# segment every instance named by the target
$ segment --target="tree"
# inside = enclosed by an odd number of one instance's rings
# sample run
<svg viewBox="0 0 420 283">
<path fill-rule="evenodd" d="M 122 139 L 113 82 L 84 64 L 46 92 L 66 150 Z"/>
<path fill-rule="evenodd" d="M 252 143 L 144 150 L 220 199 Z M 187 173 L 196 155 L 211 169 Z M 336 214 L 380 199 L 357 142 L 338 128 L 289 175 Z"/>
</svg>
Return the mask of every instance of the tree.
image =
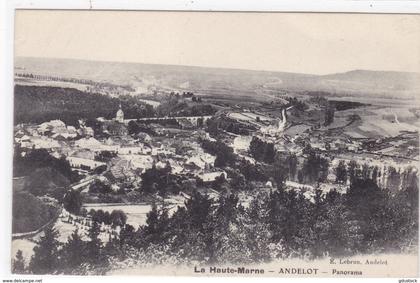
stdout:
<svg viewBox="0 0 420 283">
<path fill-rule="evenodd" d="M 178 249 L 184 250 L 185 256 L 194 260 L 197 260 L 210 262 L 213 258 L 216 248 L 214 245 L 216 235 L 214 234 L 215 224 L 214 226 L 215 221 L 213 217 L 214 207 L 214 203 L 209 199 L 208 195 L 203 195 L 194 190 L 190 199 L 185 202 L 185 208 L 180 209 L 176 212 L 171 220 L 171 231 L 176 231 L 174 242 Z"/>
<path fill-rule="evenodd" d="M 169 218 L 167 209 L 165 207 L 161 207 L 160 210 L 154 202 L 152 205 L 152 209 L 148 214 L 147 212 L 146 226 L 143 226 L 142 230 L 146 238 L 147 242 L 156 244 L 164 242 L 165 238 L 165 233 L 167 229 L 168 225 L 168 218 Z"/>
<path fill-rule="evenodd" d="M 222 184 L 223 186 L 226 182 L 226 179 L 224 174 L 220 174 L 222 175 L 217 176 L 213 182 L 212 185 L 212 187 L 216 190 L 220 191 L 222 187 Z"/>
<path fill-rule="evenodd" d="M 291 180 L 295 180 L 296 176 L 298 160 L 297 161 L 297 157 L 293 152 L 292 154 L 288 154 L 286 158 L 286 163 L 289 173 L 289 179 Z"/>
<path fill-rule="evenodd" d="M 365 178 L 365 180 L 370 178 L 370 168 L 368 164 L 365 163 L 362 165 L 361 176 L 364 180 Z"/>
<path fill-rule="evenodd" d="M 241 262 L 249 256 L 244 254 L 248 254 L 247 248 L 247 244 L 243 239 L 245 231 L 243 225 L 238 220 L 238 215 L 245 213 L 244 208 L 239 203 L 238 197 L 233 194 L 227 194 L 220 197 L 217 202 L 217 208 L 214 213 L 214 216 L 211 223 L 213 236 L 208 243 L 207 251 L 209 249 L 209 262 Z M 209 237 L 206 234 L 205 237 Z"/>
<path fill-rule="evenodd" d="M 345 162 L 342 160 L 340 160 L 338 166 L 337 166 L 335 171 L 336 175 L 336 182 L 339 183 L 345 184 L 347 180 L 347 171 Z"/>
<path fill-rule="evenodd" d="M 329 102 L 327 102 L 327 104 L 325 108 L 325 115 L 324 126 L 327 126 L 331 124 L 334 120 L 334 115 L 335 109 L 334 105 Z"/>
<path fill-rule="evenodd" d="M 235 171 L 233 171 L 230 177 L 230 184 L 233 189 L 237 191 L 240 191 L 249 189 L 249 187 L 243 174 L 239 172 Z"/>
<path fill-rule="evenodd" d="M 197 127 L 201 128 L 202 126 L 203 128 L 204 122 L 204 118 L 198 118 L 197 121 Z"/>
<path fill-rule="evenodd" d="M 276 153 L 274 148 L 274 144 L 272 143 L 266 143 L 264 149 L 264 154 L 263 161 L 270 164 L 274 162 L 274 158 Z"/>
<path fill-rule="evenodd" d="M 148 169 L 142 174 L 141 173 L 142 183 L 141 188 L 144 193 L 149 194 L 153 194 L 158 192 L 161 197 L 164 197 L 169 191 L 170 193 L 172 188 L 175 192 L 179 187 L 177 181 L 177 176 L 171 174 L 172 169 L 169 162 L 167 162 L 165 168 L 156 168 L 155 164 L 153 164 L 152 168 Z"/>
<path fill-rule="evenodd" d="M 152 194 L 156 193 L 157 191 L 157 184 L 159 176 L 159 170 L 157 169 L 155 164 L 153 164 L 152 168 L 148 169 L 141 175 L 142 181 L 142 189 L 145 193 Z"/>
<path fill-rule="evenodd" d="M 206 223 L 213 210 L 212 207 L 212 201 L 210 200 L 208 195 L 202 195 L 196 191 L 194 191 L 190 199 L 186 201 L 185 205 L 187 217 L 187 224 L 191 229 L 198 230 L 203 233 Z"/>
<path fill-rule="evenodd" d="M 398 190 L 401 183 L 401 178 L 400 174 L 393 166 L 389 166 L 388 169 L 388 176 L 387 185 L 389 189 L 396 191 Z"/>
<path fill-rule="evenodd" d="M 257 160 L 265 162 L 270 164 L 274 162 L 275 152 L 274 144 L 272 143 L 267 143 L 261 140 L 257 137 L 253 137 L 250 144 L 249 151 L 252 156 Z"/>
<path fill-rule="evenodd" d="M 87 261 L 93 264 L 97 264 L 101 262 L 102 259 L 101 254 L 102 242 L 99 238 L 100 231 L 100 227 L 98 223 L 96 221 L 92 221 L 94 222 L 90 228 L 88 235 L 90 239 L 91 240 L 87 242 L 86 247 L 86 251 Z"/>
<path fill-rule="evenodd" d="M 250 256 L 253 262 L 265 262 L 273 257 L 276 258 L 278 250 L 272 243 L 271 238 L 272 233 L 267 222 L 267 200 L 268 196 L 264 193 L 259 193 L 251 202 L 244 215 L 244 225 L 247 245 L 251 254 Z"/>
<path fill-rule="evenodd" d="M 108 194 L 113 192 L 110 185 L 105 183 L 104 182 L 99 180 L 95 180 L 94 182 L 90 184 L 89 188 L 89 192 L 92 193 Z"/>
<path fill-rule="evenodd" d="M 100 224 L 103 223 L 107 222 L 107 220 L 109 220 L 109 212 L 108 215 L 108 219 L 105 213 L 102 209 L 96 210 L 90 209 L 92 210 L 88 213 L 91 215 L 93 223 L 94 222 L 96 222 Z"/>
<path fill-rule="evenodd" d="M 357 248 L 362 252 L 366 252 L 369 248 L 373 248 L 372 243 L 376 242 L 386 235 L 387 235 L 387 231 L 382 229 L 386 221 L 384 214 L 387 209 L 388 196 L 386 192 L 377 186 L 375 182 L 369 179 L 366 180 L 362 179 L 355 179 L 351 185 L 346 195 L 346 205 L 351 213 L 351 219 L 357 222 L 360 229 L 360 234 L 364 237 Z"/>
<path fill-rule="evenodd" d="M 164 168 L 163 169 L 163 174 L 166 174 L 167 177 L 172 171 L 172 166 L 171 166 L 169 161 L 167 161 Z"/>
<path fill-rule="evenodd" d="M 213 117 L 213 118 L 207 120 L 207 126 L 206 130 L 212 137 L 216 137 L 218 136 L 220 132 L 219 128 L 219 124 L 216 118 Z"/>
<path fill-rule="evenodd" d="M 214 165 L 215 167 L 219 167 L 221 168 L 226 166 L 227 165 L 227 161 L 225 156 L 221 155 L 217 155 L 215 160 Z"/>
<path fill-rule="evenodd" d="M 235 156 L 233 152 L 233 149 L 222 142 L 221 141 L 217 141 L 201 140 L 201 145 L 205 152 L 210 153 L 208 154 L 216 155 L 215 166 L 218 167 L 223 167 L 227 165 L 232 164 L 235 160 Z"/>
<path fill-rule="evenodd" d="M 134 135 L 138 134 L 141 130 L 141 128 L 138 124 L 137 122 L 133 121 L 129 121 L 128 126 L 128 132 L 130 135 Z"/>
<path fill-rule="evenodd" d="M 110 221 L 114 227 L 118 226 L 122 227 L 126 224 L 127 218 L 126 214 L 121 210 L 113 210 L 110 215 Z"/>
<path fill-rule="evenodd" d="M 351 160 L 348 165 L 348 174 L 350 182 L 351 183 L 353 183 L 353 181 L 360 177 L 360 171 L 358 169 L 358 165 L 356 161 L 352 160 Z"/>
<path fill-rule="evenodd" d="M 328 160 L 322 157 L 311 150 L 310 151 L 304 163 L 302 168 L 304 181 L 307 183 L 324 182 L 327 178 L 328 174 L 328 170 L 329 164 Z"/>
<path fill-rule="evenodd" d="M 378 166 L 374 166 L 372 171 L 372 175 L 371 179 L 375 182 L 377 182 L 378 177 L 380 177 L 380 172 Z"/>
<path fill-rule="evenodd" d="M 309 234 L 308 228 L 309 208 L 309 201 L 304 197 L 302 193 L 298 193 L 294 190 L 285 191 L 285 190 L 281 188 L 270 194 L 267 203 L 267 218 L 266 220 L 272 233 L 272 241 L 275 243 L 282 243 L 286 253 L 288 254 L 293 250 L 297 250 L 307 246 L 306 240 Z"/>
<path fill-rule="evenodd" d="M 321 230 L 316 232 L 318 232 L 322 245 L 323 251 L 326 252 L 333 256 L 343 256 L 358 252 L 357 249 L 360 244 L 360 239 L 361 237 L 359 231 L 360 227 L 358 221 L 355 221 L 351 216 L 351 212 L 345 204 L 346 198 L 334 189 L 327 193 L 324 200 L 325 206 L 325 210 L 317 224 Z"/>
<path fill-rule="evenodd" d="M 257 181 L 266 182 L 269 178 L 269 177 L 264 170 L 261 165 L 257 164 L 253 164 L 251 163 L 247 160 L 242 160 L 239 166 L 239 168 L 240 172 L 244 175 L 245 179 L 249 181 Z"/>
<path fill-rule="evenodd" d="M 278 188 L 283 187 L 283 185 L 288 177 L 289 170 L 286 166 L 288 165 L 278 159 L 276 159 L 275 164 L 274 162 L 273 166 L 269 166 L 270 170 L 269 169 L 270 173 L 269 174 L 276 183 Z"/>
<path fill-rule="evenodd" d="M 15 258 L 12 263 L 12 273 L 16 274 L 20 274 L 25 273 L 25 261 L 21 250 L 18 250 L 16 254 Z"/>
<path fill-rule="evenodd" d="M 112 158 L 117 157 L 117 154 L 114 152 L 109 151 L 107 150 L 103 150 L 102 152 L 101 150 L 97 156 L 95 156 L 95 160 L 103 162 L 109 162 Z M 130 122 L 132 122 L 131 120 Z"/>
<path fill-rule="evenodd" d="M 263 159 L 264 151 L 264 145 L 262 141 L 258 138 L 257 137 L 253 137 L 250 143 L 249 150 L 250 154 L 256 159 L 258 160 L 262 160 Z"/>
<path fill-rule="evenodd" d="M 62 253 L 64 258 L 66 262 L 66 266 L 72 268 L 74 268 L 86 261 L 86 245 L 84 241 L 81 239 L 80 233 L 79 235 L 77 228 L 71 235 L 68 240 L 66 244 L 64 245 Z"/>
<path fill-rule="evenodd" d="M 30 264 L 29 266 L 31 271 L 35 274 L 50 274 L 54 273 L 57 269 L 59 262 L 59 257 L 58 253 L 59 243 L 57 239 L 59 234 L 54 228 L 48 228 L 44 230 L 44 236 L 41 237 L 38 245 L 34 247 L 34 254 L 31 258 Z"/>
<path fill-rule="evenodd" d="M 110 233 L 109 235 L 109 239 L 107 243 L 105 245 L 103 249 L 103 253 L 105 257 L 121 257 L 123 254 L 123 250 L 122 250 L 118 239 L 114 238 L 113 239 Z"/>
<path fill-rule="evenodd" d="M 71 213 L 78 215 L 80 212 L 82 205 L 82 201 L 80 192 L 72 189 L 68 191 L 64 197 L 63 202 L 64 208 Z"/>
</svg>

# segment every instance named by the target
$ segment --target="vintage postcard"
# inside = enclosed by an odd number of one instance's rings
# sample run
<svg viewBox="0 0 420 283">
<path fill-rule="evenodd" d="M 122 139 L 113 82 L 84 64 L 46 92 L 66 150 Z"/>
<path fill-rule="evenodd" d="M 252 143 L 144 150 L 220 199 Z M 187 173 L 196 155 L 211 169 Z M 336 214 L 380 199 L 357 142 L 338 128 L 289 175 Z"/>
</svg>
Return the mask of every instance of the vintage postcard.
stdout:
<svg viewBox="0 0 420 283">
<path fill-rule="evenodd" d="M 416 277 L 418 273 L 418 209 L 420 98 L 420 15 L 398 14 L 277 13 L 48 10 L 17 10 L 15 15 L 13 156 L 12 274 L 84 275 L 157 275 L 291 277 Z"/>
</svg>

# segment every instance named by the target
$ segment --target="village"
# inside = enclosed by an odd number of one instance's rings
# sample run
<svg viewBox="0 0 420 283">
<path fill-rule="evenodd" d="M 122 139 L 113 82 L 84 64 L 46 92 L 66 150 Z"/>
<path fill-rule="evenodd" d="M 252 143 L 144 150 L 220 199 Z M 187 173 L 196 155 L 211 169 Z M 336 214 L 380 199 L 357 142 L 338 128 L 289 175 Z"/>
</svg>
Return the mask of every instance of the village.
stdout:
<svg viewBox="0 0 420 283">
<path fill-rule="evenodd" d="M 398 137 L 381 139 L 353 137 L 342 132 L 350 125 L 357 123 L 359 118 L 351 116 L 342 122 L 339 115 L 334 125 L 326 126 L 321 124 L 326 118 L 325 113 L 311 123 L 296 122 L 296 109 L 290 103 L 281 105 L 276 115 L 248 107 L 236 107 L 218 112 L 213 115 L 164 117 L 144 117 L 126 119 L 121 103 L 112 119 L 97 117 L 94 123 L 81 118 L 76 126 L 68 125 L 57 119 L 39 124 L 23 123 L 15 126 L 14 141 L 22 157 L 35 150 L 44 150 L 53 157 L 67 162 L 79 179 L 67 187 L 68 193 L 75 191 L 82 196 L 82 208 L 76 213 L 60 205 L 60 213 L 54 219 L 53 227 L 60 233 L 59 240 L 64 243 L 76 229 L 86 240 L 93 221 L 93 215 L 99 211 L 108 219 L 116 213 L 124 214 L 124 220 L 116 223 L 100 221 L 100 239 L 105 243 L 117 239 L 122 228 L 127 224 L 135 229 L 146 224 L 147 215 L 155 203 L 163 204 L 171 215 L 184 205 L 195 190 L 217 201 L 224 189 L 217 186 L 225 181 L 235 184 L 237 176 L 235 172 L 221 164 L 220 159 L 228 158 L 229 149 L 241 164 L 257 167 L 264 163 L 255 149 L 269 145 L 273 146 L 273 154 L 285 160 L 292 155 L 296 160 L 295 168 L 284 181 L 285 188 L 301 191 L 307 199 L 313 201 L 316 189 L 321 189 L 325 193 L 335 189 L 344 194 L 350 183 L 350 178 L 337 179 L 337 170 L 341 165 L 348 168 L 357 160 L 360 172 L 385 187 L 396 174 L 404 175 L 393 186 L 400 188 L 413 176 L 417 174 L 416 159 L 406 157 L 418 155 L 418 148 L 413 145 L 412 140 L 418 138 L 416 134 L 408 131 Z M 308 156 L 308 148 L 314 153 L 324 158 L 328 164 L 321 181 L 307 180 L 301 173 Z M 258 192 L 268 193 L 275 189 L 277 181 L 274 176 L 263 182 L 252 182 L 252 190 L 239 187 L 236 193 L 244 207 L 248 207 Z M 42 234 L 42 229 L 25 233 L 14 233 L 14 249 L 23 250 L 26 258 L 31 258 L 33 244 Z M 158 172 L 169 172 L 173 180 L 158 188 L 148 188 L 144 179 L 151 171 Z M 389 150 L 397 151 L 400 145 L 405 149 L 401 158 Z M 216 133 L 211 131 L 213 121 L 218 121 Z M 315 109 L 317 115 L 325 110 Z M 220 145 L 226 152 L 218 152 Z M 183 94 L 190 99 L 195 96 Z M 212 145 L 210 149 L 204 145 Z"/>
</svg>

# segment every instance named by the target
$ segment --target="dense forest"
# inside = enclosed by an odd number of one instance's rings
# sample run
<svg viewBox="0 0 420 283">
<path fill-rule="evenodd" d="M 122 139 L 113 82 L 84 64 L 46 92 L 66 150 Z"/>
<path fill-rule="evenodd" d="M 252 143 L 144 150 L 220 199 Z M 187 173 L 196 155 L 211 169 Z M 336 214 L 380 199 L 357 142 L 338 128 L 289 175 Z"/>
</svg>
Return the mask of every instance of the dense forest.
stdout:
<svg viewBox="0 0 420 283">
<path fill-rule="evenodd" d="M 113 118 L 121 103 L 126 118 L 154 117 L 155 113 L 152 106 L 141 102 L 134 97 L 126 95 L 118 98 L 114 98 L 107 95 L 84 92 L 76 89 L 70 88 L 16 85 L 14 96 L 14 118 L 15 124 L 24 123 L 40 123 L 56 119 L 60 119 L 68 125 L 78 126 L 78 120 L 83 118 L 86 119 L 94 119 L 98 117 Z"/>
</svg>

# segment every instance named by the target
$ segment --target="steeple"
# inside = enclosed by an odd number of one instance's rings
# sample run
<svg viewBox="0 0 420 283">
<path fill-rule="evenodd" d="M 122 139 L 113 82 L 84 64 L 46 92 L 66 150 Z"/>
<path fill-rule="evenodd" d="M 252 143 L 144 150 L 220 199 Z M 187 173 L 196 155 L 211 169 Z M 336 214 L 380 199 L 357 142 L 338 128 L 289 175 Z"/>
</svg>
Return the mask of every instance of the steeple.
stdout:
<svg viewBox="0 0 420 283">
<path fill-rule="evenodd" d="M 119 110 L 117 111 L 115 120 L 121 123 L 125 122 L 124 121 L 124 112 L 122 111 L 122 107 L 120 102 L 119 106 Z"/>
</svg>

